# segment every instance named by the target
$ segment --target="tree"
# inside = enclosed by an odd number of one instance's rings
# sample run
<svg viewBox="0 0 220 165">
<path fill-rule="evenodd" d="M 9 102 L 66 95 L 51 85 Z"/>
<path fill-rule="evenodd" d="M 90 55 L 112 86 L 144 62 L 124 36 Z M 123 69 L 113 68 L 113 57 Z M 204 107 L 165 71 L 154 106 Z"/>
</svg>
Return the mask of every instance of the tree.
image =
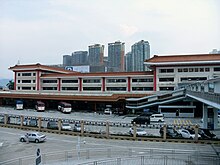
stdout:
<svg viewBox="0 0 220 165">
<path fill-rule="evenodd" d="M 14 90 L 14 84 L 13 80 L 10 80 L 7 84 L 6 86 L 11 90 Z"/>
</svg>

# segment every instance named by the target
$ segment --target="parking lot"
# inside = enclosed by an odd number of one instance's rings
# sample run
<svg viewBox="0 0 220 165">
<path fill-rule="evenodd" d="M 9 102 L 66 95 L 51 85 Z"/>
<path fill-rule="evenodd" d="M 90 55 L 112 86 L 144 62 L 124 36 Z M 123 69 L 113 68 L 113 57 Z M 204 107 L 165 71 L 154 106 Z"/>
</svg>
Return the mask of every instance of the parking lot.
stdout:
<svg viewBox="0 0 220 165">
<path fill-rule="evenodd" d="M 59 119 L 57 118 L 65 119 L 64 122 L 67 121 L 69 122 L 72 129 L 73 129 L 76 122 L 80 123 L 81 120 L 84 120 L 85 122 L 84 128 L 85 132 L 93 132 L 102 133 L 106 131 L 106 127 L 103 123 L 109 122 L 112 125 L 109 130 L 110 134 L 128 134 L 131 126 L 131 121 L 137 116 L 135 115 L 128 115 L 120 116 L 113 114 L 109 115 L 103 114 L 105 113 L 85 112 L 73 112 L 70 114 L 66 114 L 59 112 L 61 111 L 53 110 L 47 110 L 44 112 L 37 112 L 36 110 L 32 109 L 16 110 L 12 107 L 0 107 L 0 113 L 8 114 L 21 115 L 32 117 L 42 117 L 42 121 L 41 126 L 46 129 L 47 125 L 47 124 L 50 119 Z M 169 125 L 173 125 L 181 128 L 182 126 L 185 127 L 196 125 L 200 126 L 202 125 L 201 120 L 200 118 L 166 118 L 165 117 L 164 122 L 151 122 L 149 126 L 143 128 L 147 133 L 148 134 L 146 135 L 159 137 L 160 136 L 159 129 L 165 124 Z M 20 124 L 19 122 L 20 118 L 12 117 L 11 118 L 11 124 Z M 220 138 L 220 131 L 218 130 L 217 130 L 213 132 L 217 135 L 216 137 Z M 26 119 L 29 120 L 31 119 Z"/>
</svg>

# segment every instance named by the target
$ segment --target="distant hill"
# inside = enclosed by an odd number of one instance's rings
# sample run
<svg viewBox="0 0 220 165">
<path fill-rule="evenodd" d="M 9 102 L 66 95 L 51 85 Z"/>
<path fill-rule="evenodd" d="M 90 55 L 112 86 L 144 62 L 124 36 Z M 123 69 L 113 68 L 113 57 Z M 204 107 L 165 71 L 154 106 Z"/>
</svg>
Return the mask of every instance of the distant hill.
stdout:
<svg viewBox="0 0 220 165">
<path fill-rule="evenodd" d="M 13 80 L 11 79 L 0 79 L 0 86 L 5 87 L 6 87 L 6 86 L 10 80 Z"/>
</svg>

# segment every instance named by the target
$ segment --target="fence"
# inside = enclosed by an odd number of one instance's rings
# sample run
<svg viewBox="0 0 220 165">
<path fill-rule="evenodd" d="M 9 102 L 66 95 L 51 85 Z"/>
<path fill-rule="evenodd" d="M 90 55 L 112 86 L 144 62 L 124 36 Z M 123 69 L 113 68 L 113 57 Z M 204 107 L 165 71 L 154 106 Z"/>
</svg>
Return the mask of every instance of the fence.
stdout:
<svg viewBox="0 0 220 165">
<path fill-rule="evenodd" d="M 183 165 L 181 164 L 188 165 L 220 165 L 220 157 L 214 153 L 208 152 L 201 152 L 193 150 L 183 150 L 161 149 L 155 149 L 125 148 L 116 147 L 112 148 L 87 149 L 82 150 L 78 149 L 69 151 L 65 151 L 49 153 L 42 153 L 42 165 L 102 165 L 136 165 L 134 164 L 143 165 Z M 30 156 L 15 159 L 2 162 L 0 162 L 1 165 L 29 165 L 35 164 L 35 159 L 36 159 L 34 155 Z"/>
</svg>

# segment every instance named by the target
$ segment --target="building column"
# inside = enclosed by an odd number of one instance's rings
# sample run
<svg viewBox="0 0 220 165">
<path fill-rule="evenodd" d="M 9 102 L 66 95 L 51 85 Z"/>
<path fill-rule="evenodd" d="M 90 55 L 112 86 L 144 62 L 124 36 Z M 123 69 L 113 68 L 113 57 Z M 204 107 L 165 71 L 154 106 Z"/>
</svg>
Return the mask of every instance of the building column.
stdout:
<svg viewBox="0 0 220 165">
<path fill-rule="evenodd" d="M 157 91 L 157 81 L 155 80 L 157 80 L 156 67 L 155 65 L 154 68 L 154 72 L 153 70 L 154 75 L 153 79 L 154 83 L 154 91 Z"/>
<path fill-rule="evenodd" d="M 207 130 L 208 126 L 208 110 L 207 105 L 203 103 L 203 128 L 206 128 Z"/>
<path fill-rule="evenodd" d="M 37 91 L 41 90 L 40 89 L 40 72 L 41 71 L 37 70 Z"/>
<path fill-rule="evenodd" d="M 213 117 L 214 121 L 213 125 L 214 123 L 214 129 L 217 129 L 218 127 L 218 110 L 219 109 L 213 108 L 213 112 L 214 116 Z"/>
<path fill-rule="evenodd" d="M 82 89 L 82 78 L 79 78 L 79 90 L 81 93 Z"/>
<path fill-rule="evenodd" d="M 128 77 L 128 87 L 127 85 L 128 89 L 128 92 L 132 91 L 131 90 L 131 77 Z"/>
<path fill-rule="evenodd" d="M 14 90 L 18 90 L 16 88 L 17 76 L 17 72 L 14 72 Z"/>
<path fill-rule="evenodd" d="M 105 89 L 105 77 L 102 77 L 102 90 L 104 93 Z"/>
<path fill-rule="evenodd" d="M 61 87 L 61 80 L 62 79 L 58 78 L 58 91 L 60 91 Z"/>
</svg>

